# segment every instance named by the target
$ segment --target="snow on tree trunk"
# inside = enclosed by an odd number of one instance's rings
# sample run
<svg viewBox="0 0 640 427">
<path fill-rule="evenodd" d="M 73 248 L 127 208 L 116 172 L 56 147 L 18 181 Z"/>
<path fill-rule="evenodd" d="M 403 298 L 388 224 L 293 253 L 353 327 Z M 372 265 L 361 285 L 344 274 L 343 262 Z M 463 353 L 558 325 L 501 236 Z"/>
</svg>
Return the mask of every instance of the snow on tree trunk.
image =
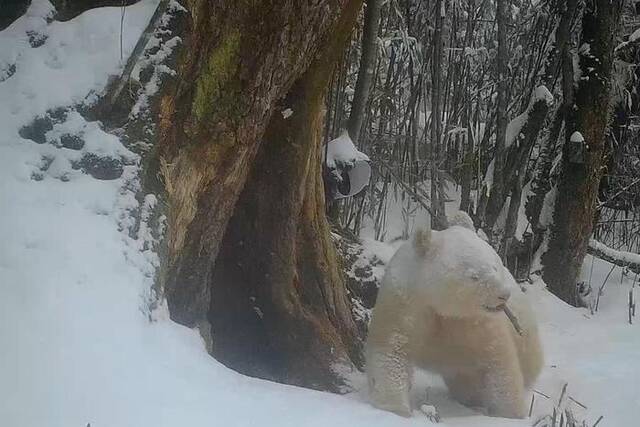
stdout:
<svg viewBox="0 0 640 427">
<path fill-rule="evenodd" d="M 558 1 L 556 13 L 561 16 L 555 31 L 555 39 L 546 62 L 545 74 L 543 80 L 546 85 L 552 86 L 558 72 L 560 71 L 563 77 L 562 84 L 563 100 L 556 113 L 546 137 L 542 144 L 541 151 L 536 168 L 535 176 L 532 183 L 532 193 L 527 200 L 526 205 L 527 217 L 535 233 L 540 234 L 546 230 L 541 229 L 540 216 L 546 196 L 552 188 L 551 173 L 558 149 L 561 145 L 559 139 L 564 123 L 565 112 L 573 105 L 573 79 L 574 73 L 572 57 L 570 50 L 570 38 L 576 20 L 578 1 L 574 0 Z"/>
<path fill-rule="evenodd" d="M 526 169 L 533 148 L 544 123 L 548 110 L 553 103 L 553 97 L 545 86 L 539 86 L 534 92 L 530 105 L 525 112 L 510 122 L 506 134 L 506 157 L 507 161 L 504 169 L 503 180 L 505 189 L 510 188 L 511 196 L 500 250 L 500 254 L 509 255 L 509 250 L 517 228 L 518 214 L 520 207 Z M 506 201 L 506 194 L 502 194 L 505 199 L 500 203 L 502 207 Z"/>
<path fill-rule="evenodd" d="M 580 76 L 574 96 L 575 100 L 574 107 L 567 110 L 565 134 L 566 140 L 563 148 L 562 169 L 555 206 L 551 236 L 547 252 L 543 256 L 544 278 L 551 291 L 570 304 L 575 305 L 579 303 L 576 288 L 576 282 L 587 248 L 592 231 L 599 185 L 602 174 L 602 165 L 605 148 L 605 133 L 609 118 L 610 80 L 613 62 L 613 50 L 619 22 L 622 2 L 612 2 L 608 0 L 590 0 L 586 2 L 582 22 L 582 44 L 579 50 Z M 583 144 L 582 155 L 576 155 L 576 144 Z M 575 132 L 579 132 L 582 138 L 578 138 Z"/>
<path fill-rule="evenodd" d="M 362 2 L 358 0 L 286 3 L 278 2 L 256 5 L 196 0 L 188 4 L 191 17 L 180 58 L 174 87 L 161 99 L 158 128 L 159 164 L 168 199 L 168 226 L 166 263 L 162 280 L 172 319 L 189 327 L 199 327 L 213 354 L 231 367 L 250 374 L 325 389 L 338 390 L 334 363 L 357 361 L 355 328 L 325 215 L 320 167 L 320 138 L 323 98 L 332 70 L 347 41 Z"/>
</svg>

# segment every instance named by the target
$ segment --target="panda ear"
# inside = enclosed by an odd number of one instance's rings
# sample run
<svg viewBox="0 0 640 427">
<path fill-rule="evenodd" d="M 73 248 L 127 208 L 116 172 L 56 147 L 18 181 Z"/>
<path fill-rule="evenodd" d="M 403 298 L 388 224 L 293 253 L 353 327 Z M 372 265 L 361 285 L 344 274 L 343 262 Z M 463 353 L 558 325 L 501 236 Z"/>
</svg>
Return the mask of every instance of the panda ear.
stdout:
<svg viewBox="0 0 640 427">
<path fill-rule="evenodd" d="M 429 251 L 432 244 L 432 233 L 430 227 L 424 228 L 417 228 L 414 233 L 413 240 L 413 244 L 417 254 L 424 257 Z"/>
<path fill-rule="evenodd" d="M 463 211 L 457 211 L 453 216 L 448 219 L 449 226 L 458 226 L 466 228 L 474 232 L 476 231 L 474 225 L 473 221 L 467 213 Z"/>
</svg>

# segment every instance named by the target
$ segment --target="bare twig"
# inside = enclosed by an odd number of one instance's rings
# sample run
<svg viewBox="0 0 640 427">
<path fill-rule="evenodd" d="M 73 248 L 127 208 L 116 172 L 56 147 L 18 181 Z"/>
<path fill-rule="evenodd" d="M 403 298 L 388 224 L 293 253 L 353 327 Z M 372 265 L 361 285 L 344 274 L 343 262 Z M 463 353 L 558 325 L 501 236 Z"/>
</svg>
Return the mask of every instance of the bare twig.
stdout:
<svg viewBox="0 0 640 427">
<path fill-rule="evenodd" d="M 596 300 L 595 311 L 597 312 L 598 310 L 600 297 L 606 284 L 608 280 L 608 279 L 615 268 L 617 266 L 614 264 L 605 278 L 604 282 L 603 283 L 599 289 L 598 294 Z"/>
<path fill-rule="evenodd" d="M 572 397 L 570 396 L 568 396 L 569 399 L 578 405 L 585 409 L 589 409 L 586 406 Z"/>
<path fill-rule="evenodd" d="M 541 426 L 546 425 L 548 424 L 543 424 L 544 421 L 551 420 L 551 416 L 549 415 L 544 415 L 536 421 L 533 425 L 533 427 L 543 427 Z"/>
<path fill-rule="evenodd" d="M 533 389 L 533 393 L 534 392 L 548 399 L 550 399 L 550 396 L 549 396 L 544 393 L 537 390 Z"/>
<path fill-rule="evenodd" d="M 528 416 L 531 417 L 533 412 L 534 405 L 535 399 L 535 394 L 532 394 L 532 397 L 529 410 Z"/>
<path fill-rule="evenodd" d="M 558 401 L 558 407 L 562 406 L 563 401 L 565 396 L 568 385 L 566 382 L 562 389 L 560 397 Z"/>
<path fill-rule="evenodd" d="M 635 306 L 633 295 L 633 288 L 631 288 L 630 290 L 629 288 L 629 293 L 628 312 L 628 318 L 629 324 L 630 324 L 634 323 L 632 321 L 633 313 Z"/>
</svg>

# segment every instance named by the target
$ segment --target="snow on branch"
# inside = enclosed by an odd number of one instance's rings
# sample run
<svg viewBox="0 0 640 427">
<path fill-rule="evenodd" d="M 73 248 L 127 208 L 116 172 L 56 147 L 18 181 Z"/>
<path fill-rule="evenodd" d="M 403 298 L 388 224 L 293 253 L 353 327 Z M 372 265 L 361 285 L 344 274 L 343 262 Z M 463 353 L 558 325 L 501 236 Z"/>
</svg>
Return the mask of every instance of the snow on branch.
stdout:
<svg viewBox="0 0 640 427">
<path fill-rule="evenodd" d="M 504 180 L 506 183 L 510 182 L 516 174 L 517 169 L 523 160 L 520 158 L 528 154 L 532 144 L 534 144 L 538 134 L 544 122 L 548 109 L 554 104 L 554 98 L 550 91 L 544 85 L 540 85 L 534 91 L 529 102 L 527 109 L 521 114 L 510 121 L 507 126 L 505 140 L 505 147 L 508 151 L 506 164 L 509 165 L 505 171 Z M 492 159 L 485 173 L 484 182 L 487 190 L 487 194 L 490 194 L 493 184 L 493 180 L 495 161 Z"/>
<path fill-rule="evenodd" d="M 640 273 L 640 254 L 632 253 L 633 252 L 620 251 L 610 248 L 604 244 L 594 239 L 590 239 L 588 247 L 588 253 L 612 263 L 621 267 L 627 267 L 635 273 Z"/>
<path fill-rule="evenodd" d="M 513 143 L 523 131 L 524 128 L 529 121 L 529 117 L 536 107 L 538 103 L 543 102 L 545 106 L 548 108 L 552 106 L 554 102 L 554 97 L 544 85 L 541 85 L 536 88 L 533 93 L 527 109 L 521 114 L 509 122 L 506 133 L 506 148 L 510 147 Z M 546 109 L 543 110 L 546 116 Z"/>
<path fill-rule="evenodd" d="M 369 164 L 370 160 L 368 156 L 357 149 L 346 130 L 339 137 L 328 142 L 322 150 L 323 159 L 329 174 L 325 177 L 329 196 L 334 199 L 354 196 L 363 190 L 369 183 L 371 176 L 371 168 Z"/>
<path fill-rule="evenodd" d="M 333 169 L 337 167 L 351 167 L 358 161 L 370 161 L 368 156 L 357 149 L 346 131 L 337 138 L 330 141 L 326 147 L 326 165 L 329 169 Z M 325 151 L 323 148 L 323 160 L 324 162 Z"/>
</svg>

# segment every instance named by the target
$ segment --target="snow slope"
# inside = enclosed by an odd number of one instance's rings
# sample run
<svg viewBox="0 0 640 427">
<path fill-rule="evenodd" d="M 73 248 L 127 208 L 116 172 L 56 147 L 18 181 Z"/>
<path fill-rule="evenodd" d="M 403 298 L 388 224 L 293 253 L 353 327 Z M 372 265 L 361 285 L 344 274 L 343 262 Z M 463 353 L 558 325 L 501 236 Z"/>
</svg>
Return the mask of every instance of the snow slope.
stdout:
<svg viewBox="0 0 640 427">
<path fill-rule="evenodd" d="M 615 267 L 604 288 L 600 300 L 598 312 L 592 314 L 586 309 L 573 309 L 555 298 L 538 283 L 532 293 L 534 298 L 539 301 L 538 315 L 542 325 L 542 339 L 545 345 L 547 364 L 538 386 L 557 398 L 563 384 L 568 382 L 569 394 L 588 407 L 587 411 L 573 405 L 592 425 L 600 415 L 605 416 L 599 425 L 617 427 L 634 426 L 640 424 L 640 365 L 640 318 L 636 317 L 632 325 L 628 324 L 628 295 L 634 281 L 634 276 L 623 276 L 621 268 Z M 589 255 L 585 260 L 581 278 L 594 287 L 593 298 L 604 282 L 613 264 L 596 259 L 591 270 L 593 258 Z"/>
<path fill-rule="evenodd" d="M 135 197 L 139 157 L 125 149 L 117 138 L 102 131 L 99 123 L 90 123 L 73 110 L 46 135 L 47 141 L 40 144 L 21 137 L 18 130 L 50 109 L 72 106 L 91 99 L 121 67 L 119 44 L 120 8 L 94 9 L 66 23 L 46 23 L 52 7 L 45 0 L 33 0 L 29 13 L 0 34 L 0 298 L 0 425 L 4 427 L 91 427 L 236 426 L 424 426 L 430 422 L 419 416 L 407 420 L 369 407 L 362 392 L 339 396 L 249 378 L 231 371 L 208 356 L 197 333 L 169 321 L 163 307 L 149 314 L 150 287 L 157 258 L 149 249 L 150 238 L 145 226 L 131 237 L 128 233 L 132 210 L 152 208 L 155 198 L 148 194 L 141 207 Z M 582 310 L 569 309 L 550 296 L 539 283 L 529 292 L 539 302 L 548 363 L 538 388 L 554 397 L 566 380 L 570 383 L 570 394 L 590 407 L 585 416 L 592 421 L 602 413 L 606 416 L 600 426 L 632 426 L 640 403 L 635 387 L 640 381 L 639 370 L 634 367 L 640 355 L 638 325 L 627 325 L 624 303 L 629 282 L 613 277 L 595 317 L 586 319 Z M 442 382 L 425 376 L 416 391 L 417 399 L 429 384 L 429 400 L 437 405 L 447 426 L 530 426 L 532 420 L 502 420 L 485 417 L 448 399 Z M 72 166 L 85 154 L 104 155 L 123 160 L 122 177 L 99 181 Z M 158 1 L 144 0 L 126 9 L 123 45 L 126 59 Z M 80 149 L 60 147 L 60 137 L 66 132 L 81 133 L 87 143 Z M 609 271 L 606 263 L 597 262 L 592 278 L 595 284 Z M 391 249 L 381 242 L 375 250 L 388 259 Z M 29 33 L 45 43 L 31 47 Z M 545 404 L 541 398 L 535 413 L 544 413 Z"/>
</svg>

